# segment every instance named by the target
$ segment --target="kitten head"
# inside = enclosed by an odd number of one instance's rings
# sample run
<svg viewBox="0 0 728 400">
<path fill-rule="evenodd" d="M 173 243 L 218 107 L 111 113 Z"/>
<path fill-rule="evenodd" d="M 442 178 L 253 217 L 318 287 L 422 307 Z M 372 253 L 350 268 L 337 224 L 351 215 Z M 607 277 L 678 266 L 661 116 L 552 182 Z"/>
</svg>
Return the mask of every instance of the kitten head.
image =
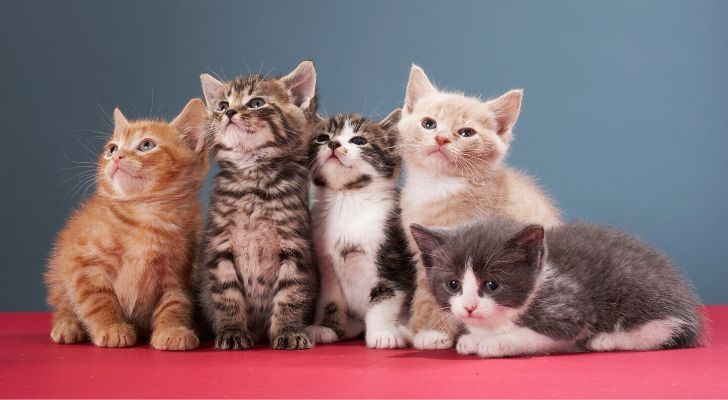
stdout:
<svg viewBox="0 0 728 400">
<path fill-rule="evenodd" d="M 99 159 L 97 178 L 99 193 L 107 197 L 123 200 L 160 198 L 197 192 L 204 181 L 209 165 L 204 134 L 205 106 L 200 99 L 192 99 L 171 123 L 157 120 L 148 120 L 128 121 L 117 107 L 114 111 L 114 131 Z"/>
<path fill-rule="evenodd" d="M 315 94 L 316 84 L 316 72 L 312 62 L 304 61 L 288 75 L 278 78 L 268 78 L 258 75 L 239 77 L 229 82 L 221 82 L 206 73 L 201 75 L 202 86 L 209 112 L 208 127 L 217 156 L 227 158 L 247 158 L 251 155 L 272 157 L 286 155 L 289 150 L 299 148 L 308 141 L 310 132 L 318 119 L 316 112 L 317 103 Z"/>
<path fill-rule="evenodd" d="M 398 132 L 396 126 L 400 117 L 401 111 L 398 108 L 378 123 L 356 114 L 340 114 L 320 122 L 317 127 L 316 134 L 310 145 L 309 157 L 312 168 L 313 181 L 315 185 L 337 190 L 354 190 L 368 186 L 371 182 L 385 180 L 395 185 L 399 175 L 401 160 L 395 149 Z"/>
<path fill-rule="evenodd" d="M 512 138 L 512 129 L 519 115 L 523 90 L 512 90 L 494 100 L 486 101 L 456 93 L 440 91 L 434 87 L 420 67 L 413 65 L 411 69 L 402 116 L 399 126 L 403 156 L 408 166 L 454 176 L 470 177 L 481 176 L 485 172 L 499 166 L 506 154 Z"/>
<path fill-rule="evenodd" d="M 542 272 L 546 252 L 543 227 L 539 225 L 522 226 L 509 221 L 497 219 L 461 225 L 451 229 L 431 229 L 415 224 L 411 225 L 411 231 L 420 251 L 432 292 L 441 306 L 450 310 L 456 318 L 468 325 L 486 327 L 499 325 L 506 321 L 515 319 L 536 289 Z"/>
</svg>

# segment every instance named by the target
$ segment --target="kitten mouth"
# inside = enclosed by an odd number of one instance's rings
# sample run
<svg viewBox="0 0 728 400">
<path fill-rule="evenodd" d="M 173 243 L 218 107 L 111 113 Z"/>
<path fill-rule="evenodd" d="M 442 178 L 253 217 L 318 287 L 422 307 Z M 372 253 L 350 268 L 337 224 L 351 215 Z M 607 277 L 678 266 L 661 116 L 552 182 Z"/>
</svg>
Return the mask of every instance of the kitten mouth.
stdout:
<svg viewBox="0 0 728 400">
<path fill-rule="evenodd" d="M 223 132 L 232 131 L 230 130 L 248 135 L 255 135 L 259 131 L 253 127 L 234 120 L 229 120 L 227 124 L 222 129 Z"/>
<path fill-rule="evenodd" d="M 450 156 L 445 148 L 440 146 L 431 149 L 427 154 L 429 156 L 437 157 L 441 157 L 449 161 L 450 160 Z"/>
</svg>

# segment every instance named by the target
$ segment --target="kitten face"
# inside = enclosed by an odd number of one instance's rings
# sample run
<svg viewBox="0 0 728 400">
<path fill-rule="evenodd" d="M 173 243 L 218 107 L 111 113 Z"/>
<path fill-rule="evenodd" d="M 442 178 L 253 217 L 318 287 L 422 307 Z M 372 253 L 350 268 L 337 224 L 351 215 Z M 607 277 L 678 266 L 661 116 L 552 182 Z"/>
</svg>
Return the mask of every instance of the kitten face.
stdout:
<svg viewBox="0 0 728 400">
<path fill-rule="evenodd" d="M 204 104 L 198 99 L 192 99 L 176 119 L 169 123 L 145 120 L 129 122 L 117 107 L 114 112 L 115 126 L 113 136 L 105 146 L 98 163 L 97 181 L 100 193 L 110 197 L 127 200 L 142 197 L 154 197 L 189 192 L 190 185 L 200 186 L 208 168 L 203 124 L 206 114 Z"/>
<path fill-rule="evenodd" d="M 301 145 L 308 139 L 300 136 L 308 131 L 307 126 L 316 120 L 316 103 L 315 96 L 316 74 L 313 63 L 307 61 L 302 63 L 289 75 L 276 79 L 255 75 L 240 77 L 225 83 L 219 81 L 207 74 L 201 75 L 203 89 L 207 102 L 209 114 L 208 122 L 214 150 L 243 155 L 254 151 L 273 154 Z"/>
<path fill-rule="evenodd" d="M 398 108 L 378 123 L 356 114 L 340 114 L 319 123 L 309 149 L 309 154 L 314 184 L 337 190 L 350 190 L 364 187 L 373 181 L 383 179 L 397 181 L 401 160 L 395 149 L 397 132 L 396 127 L 401 112 Z"/>
<path fill-rule="evenodd" d="M 438 91 L 430 82 L 422 69 L 413 65 L 410 75 L 403 114 L 399 127 L 402 136 L 401 145 L 405 161 L 414 167 L 454 176 L 472 177 L 480 175 L 484 171 L 498 166 L 505 156 L 512 137 L 512 128 L 518 117 L 522 95 L 522 90 L 513 90 L 497 99 L 486 102 L 459 94 Z"/>
<path fill-rule="evenodd" d="M 527 226 L 518 232 L 513 232 L 512 225 L 498 220 L 489 221 L 481 224 L 467 224 L 446 230 L 425 228 L 413 223 L 411 231 L 420 250 L 432 292 L 441 306 L 451 311 L 457 319 L 470 326 L 493 327 L 516 317 L 535 289 L 539 278 L 545 253 L 543 228 L 538 225 Z"/>
</svg>

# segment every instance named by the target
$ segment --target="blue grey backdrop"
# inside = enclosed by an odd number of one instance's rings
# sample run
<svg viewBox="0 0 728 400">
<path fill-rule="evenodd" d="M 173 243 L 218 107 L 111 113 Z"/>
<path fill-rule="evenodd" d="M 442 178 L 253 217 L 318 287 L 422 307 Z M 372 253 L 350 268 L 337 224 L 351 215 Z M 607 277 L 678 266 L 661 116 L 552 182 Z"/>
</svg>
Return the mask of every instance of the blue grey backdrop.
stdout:
<svg viewBox="0 0 728 400">
<path fill-rule="evenodd" d="M 728 156 L 728 1 L 502 1 L 245 1 L 209 1 L 3 1 L 0 5 L 0 125 L 2 129 L 0 181 L 3 187 L 0 199 L 2 272 L 0 310 L 45 310 L 42 273 L 54 236 L 72 209 L 91 192 L 76 175 L 79 163 L 94 160 L 103 143 L 97 132 L 109 132 L 106 115 L 118 104 L 129 116 L 175 115 L 190 97 L 201 96 L 198 74 L 209 71 L 229 77 L 249 71 L 284 74 L 305 58 L 315 60 L 323 113 L 354 111 L 381 117 L 402 103 L 410 63 L 420 64 L 437 85 L 492 97 L 512 88 L 525 87 L 525 100 L 509 162 L 537 176 L 569 217 L 621 226 L 668 252 L 686 271 L 707 303 L 728 303 Z"/>
</svg>

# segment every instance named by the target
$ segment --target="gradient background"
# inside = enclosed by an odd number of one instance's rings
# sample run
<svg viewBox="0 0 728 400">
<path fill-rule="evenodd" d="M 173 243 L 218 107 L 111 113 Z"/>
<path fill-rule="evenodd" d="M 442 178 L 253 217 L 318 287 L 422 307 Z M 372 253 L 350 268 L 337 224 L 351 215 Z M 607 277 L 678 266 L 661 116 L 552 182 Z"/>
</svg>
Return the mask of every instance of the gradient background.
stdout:
<svg viewBox="0 0 728 400">
<path fill-rule="evenodd" d="M 105 116 L 118 104 L 128 117 L 155 115 L 173 117 L 191 97 L 201 97 L 198 75 L 206 71 L 230 77 L 250 71 L 284 75 L 305 58 L 316 61 L 322 113 L 359 112 L 381 118 L 402 102 L 410 63 L 418 63 L 439 86 L 492 97 L 519 86 L 527 90 L 509 161 L 539 178 L 570 219 L 583 219 L 622 227 L 666 251 L 683 267 L 707 303 L 728 303 L 728 158 L 725 153 L 728 145 L 728 1 L 616 1 L 612 2 L 554 1 L 465 2 L 447 1 L 261 1 L 249 2 L 135 1 L 3 1 L 0 5 L 0 123 L 2 127 L 0 219 L 3 276 L 0 280 L 0 311 L 45 309 L 42 275 L 53 238 L 73 208 L 93 189 L 79 190 L 78 162 L 94 161 L 104 142 L 97 132 L 110 132 Z"/>
</svg>

